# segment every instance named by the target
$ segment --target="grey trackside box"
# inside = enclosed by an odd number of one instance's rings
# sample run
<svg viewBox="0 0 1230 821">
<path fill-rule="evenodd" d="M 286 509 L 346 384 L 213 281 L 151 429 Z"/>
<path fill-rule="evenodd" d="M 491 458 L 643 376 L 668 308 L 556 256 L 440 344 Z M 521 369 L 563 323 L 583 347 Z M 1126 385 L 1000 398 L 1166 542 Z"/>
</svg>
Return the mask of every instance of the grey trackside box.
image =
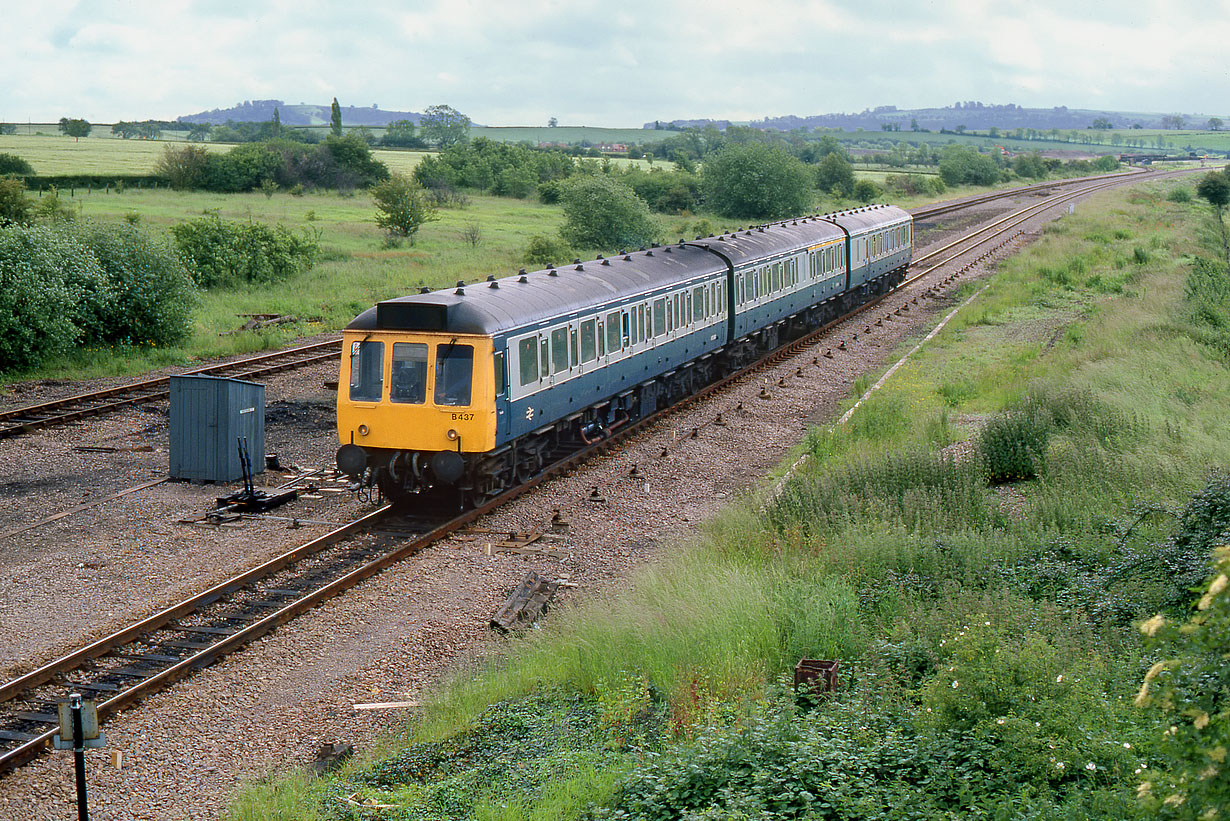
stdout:
<svg viewBox="0 0 1230 821">
<path fill-rule="evenodd" d="M 241 478 L 243 474 L 237 443 L 244 440 L 254 474 L 263 471 L 265 464 L 264 440 L 265 396 L 263 385 L 237 379 L 205 376 L 171 376 L 170 381 L 170 478 L 203 482 L 227 482 Z"/>
</svg>

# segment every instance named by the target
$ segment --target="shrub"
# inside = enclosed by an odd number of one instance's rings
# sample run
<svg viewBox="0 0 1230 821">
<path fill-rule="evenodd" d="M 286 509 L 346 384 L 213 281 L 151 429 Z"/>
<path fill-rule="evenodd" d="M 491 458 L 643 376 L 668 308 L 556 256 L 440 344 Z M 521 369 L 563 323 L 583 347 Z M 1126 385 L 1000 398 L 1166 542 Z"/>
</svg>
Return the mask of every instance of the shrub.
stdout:
<svg viewBox="0 0 1230 821">
<path fill-rule="evenodd" d="M 374 186 L 371 191 L 373 200 L 379 213 L 375 222 L 394 236 L 409 238 L 412 244 L 415 235 L 421 226 L 427 222 L 439 220 L 439 216 L 427 192 L 414 178 L 395 173 L 388 179 Z"/>
<path fill-rule="evenodd" d="M 850 196 L 853 191 L 855 179 L 852 164 L 840 153 L 835 151 L 829 153 L 817 164 L 815 174 L 816 187 L 825 193 L 834 192 L 842 196 Z"/>
<path fill-rule="evenodd" d="M 1147 672 L 1136 698 L 1136 706 L 1153 711 L 1166 765 L 1146 772 L 1137 792 L 1146 808 L 1165 818 L 1203 819 L 1221 817 L 1219 813 L 1230 805 L 1230 779 L 1226 778 L 1227 752 L 1230 748 L 1230 665 L 1226 661 L 1226 637 L 1230 632 L 1230 546 L 1222 545 L 1215 550 L 1213 575 L 1198 588 L 1201 595 L 1194 613 L 1173 624 L 1159 614 L 1141 624 L 1141 631 L 1148 637 L 1151 649 L 1161 657 Z"/>
<path fill-rule="evenodd" d="M 992 185 L 1000 180 L 999 168 L 991 157 L 979 154 L 975 149 L 963 146 L 948 146 L 944 151 L 939 164 L 939 171 L 944 183 L 950 186 L 963 184 L 980 185 Z"/>
<path fill-rule="evenodd" d="M 130 225 L 90 226 L 79 237 L 91 251 L 110 281 L 115 292 L 113 309 L 105 324 L 104 342 L 137 345 L 170 345 L 183 340 L 191 330 L 191 314 L 196 295 L 191 276 L 173 248 Z"/>
<path fill-rule="evenodd" d="M 173 226 L 171 230 L 180 252 L 199 287 L 231 286 L 247 282 L 271 282 L 285 279 L 311 267 L 320 249 L 317 239 L 306 232 L 298 237 L 282 225 L 270 226 L 260 223 L 225 222 L 216 214 L 209 215 Z"/>
<path fill-rule="evenodd" d="M 186 145 L 179 148 L 167 143 L 155 167 L 155 173 L 168 181 L 172 188 L 179 190 L 188 190 L 202 187 L 204 183 L 206 166 L 210 152 L 200 145 Z"/>
<path fill-rule="evenodd" d="M 1033 479 L 1042 468 L 1051 429 L 1051 421 L 1035 408 L 1027 407 L 992 417 L 980 433 L 977 442 L 977 449 L 985 464 L 989 481 L 994 484 Z"/>
<path fill-rule="evenodd" d="M 880 196 L 882 192 L 878 186 L 870 180 L 864 179 L 860 179 L 855 184 L 852 191 L 852 197 L 857 201 L 863 203 L 870 203 Z"/>
<path fill-rule="evenodd" d="M 48 357 L 66 354 L 86 339 L 88 334 L 97 335 L 99 318 L 111 296 L 103 270 L 88 249 L 72 235 L 49 227 L 0 227 L 0 371 L 13 372 L 35 367 Z"/>
<path fill-rule="evenodd" d="M 522 258 L 527 264 L 537 268 L 542 268 L 549 264 L 557 264 L 573 258 L 574 253 L 570 246 L 561 238 L 541 235 L 536 235 L 531 238 Z"/>
<path fill-rule="evenodd" d="M 1193 198 L 1191 190 L 1185 187 L 1177 187 L 1169 192 L 1166 198 L 1169 201 L 1177 203 L 1190 203 Z"/>
<path fill-rule="evenodd" d="M 567 186 L 563 195 L 565 223 L 561 231 L 563 238 L 575 247 L 612 248 L 649 245 L 658 239 L 661 229 L 650 213 L 648 207 L 630 188 L 603 175 L 573 179 Z"/>
<path fill-rule="evenodd" d="M 24 159 L 16 155 L 5 153 L 0 153 L 0 176 L 7 175 L 30 175 L 34 174 L 34 170 L 30 163 Z"/>
<path fill-rule="evenodd" d="M 21 180 L 13 178 L 0 178 L 0 227 L 16 224 L 24 224 L 29 221 L 33 203 L 25 192 L 25 186 Z"/>
<path fill-rule="evenodd" d="M 804 164 L 780 148 L 767 146 L 759 142 L 725 147 L 705 163 L 702 178 L 706 201 L 709 206 L 722 215 L 735 218 L 772 219 L 785 218 L 805 213 L 811 204 L 812 188 L 810 172 Z"/>
</svg>

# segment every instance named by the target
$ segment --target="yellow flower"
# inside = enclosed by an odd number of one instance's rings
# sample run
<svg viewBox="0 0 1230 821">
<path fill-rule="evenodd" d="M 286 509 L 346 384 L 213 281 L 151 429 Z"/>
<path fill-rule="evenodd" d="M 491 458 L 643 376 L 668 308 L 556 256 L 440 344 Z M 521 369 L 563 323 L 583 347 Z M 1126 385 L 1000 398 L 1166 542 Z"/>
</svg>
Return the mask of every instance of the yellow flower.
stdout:
<svg viewBox="0 0 1230 821">
<path fill-rule="evenodd" d="M 1214 761 L 1220 763 L 1226 760 L 1226 748 L 1223 746 L 1219 746 L 1209 751 L 1208 754 L 1209 758 Z"/>
<path fill-rule="evenodd" d="M 1202 729 L 1208 725 L 1210 720 L 1208 715 L 1205 711 L 1200 711 L 1193 721 L 1193 724 L 1196 730 Z"/>
<path fill-rule="evenodd" d="M 1178 806 L 1184 803 L 1184 797 L 1178 794 L 1172 794 L 1162 801 L 1164 805 Z"/>
<path fill-rule="evenodd" d="M 1226 589 L 1227 585 L 1230 581 L 1226 574 L 1222 573 L 1213 581 L 1205 595 L 1201 599 L 1198 604 L 1198 609 L 1205 610 L 1212 604 L 1213 598 Z"/>
<path fill-rule="evenodd" d="M 1160 614 L 1158 614 L 1142 623 L 1139 628 L 1142 633 L 1151 637 L 1155 635 L 1158 630 L 1165 624 L 1165 618 Z"/>
<path fill-rule="evenodd" d="M 1151 782 L 1147 781 L 1139 783 L 1136 793 L 1137 793 L 1137 797 L 1142 799 L 1150 795 L 1151 795 Z"/>
</svg>

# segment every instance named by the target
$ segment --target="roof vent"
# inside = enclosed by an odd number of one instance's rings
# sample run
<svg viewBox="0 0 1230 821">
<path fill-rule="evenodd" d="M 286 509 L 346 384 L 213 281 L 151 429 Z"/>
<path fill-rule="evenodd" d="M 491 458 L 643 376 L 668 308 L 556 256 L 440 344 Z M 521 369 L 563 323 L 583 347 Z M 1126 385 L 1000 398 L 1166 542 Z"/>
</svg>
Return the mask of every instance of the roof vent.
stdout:
<svg viewBox="0 0 1230 821">
<path fill-rule="evenodd" d="M 551 270 L 555 268 L 554 264 L 549 262 L 546 266 L 548 270 Z"/>
<path fill-rule="evenodd" d="M 524 276 L 527 274 L 527 270 L 523 267 L 518 270 L 518 274 Z"/>
<path fill-rule="evenodd" d="M 765 229 L 762 225 L 761 227 L 758 228 L 758 232 L 763 233 L 764 233 Z"/>
<path fill-rule="evenodd" d="M 663 250 L 667 253 L 672 253 L 672 249 L 669 245 Z"/>
<path fill-rule="evenodd" d="M 583 265 L 578 262 L 579 263 L 575 265 L 575 270 L 578 271 L 584 271 L 584 269 Z"/>
<path fill-rule="evenodd" d="M 611 264 L 609 259 L 603 259 L 601 263 L 601 265 L 605 266 L 609 266 Z"/>
<path fill-rule="evenodd" d="M 495 281 L 495 275 L 493 274 L 489 274 L 486 278 L 486 282 L 491 282 Z"/>
<path fill-rule="evenodd" d="M 630 255 L 626 255 L 623 257 L 624 261 L 631 261 L 632 257 Z"/>
<path fill-rule="evenodd" d="M 650 251 L 646 251 L 646 256 L 652 257 L 654 255 L 652 250 L 648 250 Z"/>
<path fill-rule="evenodd" d="M 524 284 L 529 282 L 527 274 L 522 273 L 518 279 L 518 282 Z"/>
<path fill-rule="evenodd" d="M 641 251 L 645 251 L 647 250 L 645 246 L 640 246 L 639 249 Z"/>
<path fill-rule="evenodd" d="M 429 287 L 423 286 L 424 287 L 420 287 L 420 289 L 419 293 L 422 294 L 427 294 L 431 293 L 431 289 Z"/>
<path fill-rule="evenodd" d="M 603 260 L 604 258 L 605 257 L 601 254 L 598 254 L 596 258 L 599 260 Z"/>
<path fill-rule="evenodd" d="M 557 270 L 553 268 L 549 268 L 547 274 L 550 277 L 558 277 L 558 274 Z"/>
<path fill-rule="evenodd" d="M 621 248 L 618 253 L 618 255 L 626 255 L 626 250 Z"/>
<path fill-rule="evenodd" d="M 489 281 L 489 288 L 493 289 L 497 289 L 500 287 L 497 281 L 495 281 L 493 277 Z"/>
<path fill-rule="evenodd" d="M 458 281 L 457 287 L 455 291 L 455 295 L 464 296 L 465 294 L 463 281 Z"/>
</svg>

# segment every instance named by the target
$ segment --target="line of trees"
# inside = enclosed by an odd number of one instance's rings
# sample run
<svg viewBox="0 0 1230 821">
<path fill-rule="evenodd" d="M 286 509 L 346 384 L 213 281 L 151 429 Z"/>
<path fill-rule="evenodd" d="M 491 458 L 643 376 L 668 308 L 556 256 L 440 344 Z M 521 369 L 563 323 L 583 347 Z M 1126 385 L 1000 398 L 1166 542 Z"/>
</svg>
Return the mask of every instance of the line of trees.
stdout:
<svg viewBox="0 0 1230 821">
<path fill-rule="evenodd" d="M 224 153 L 210 151 L 199 145 L 165 146 L 154 170 L 175 188 L 182 190 L 197 189 L 228 193 L 248 191 L 260 188 L 327 188 L 344 190 L 367 186 L 388 178 L 388 168 L 373 157 L 366 141 L 354 133 L 340 137 L 330 135 L 320 144 L 312 145 L 286 140 L 273 140 L 241 144 Z"/>
</svg>

